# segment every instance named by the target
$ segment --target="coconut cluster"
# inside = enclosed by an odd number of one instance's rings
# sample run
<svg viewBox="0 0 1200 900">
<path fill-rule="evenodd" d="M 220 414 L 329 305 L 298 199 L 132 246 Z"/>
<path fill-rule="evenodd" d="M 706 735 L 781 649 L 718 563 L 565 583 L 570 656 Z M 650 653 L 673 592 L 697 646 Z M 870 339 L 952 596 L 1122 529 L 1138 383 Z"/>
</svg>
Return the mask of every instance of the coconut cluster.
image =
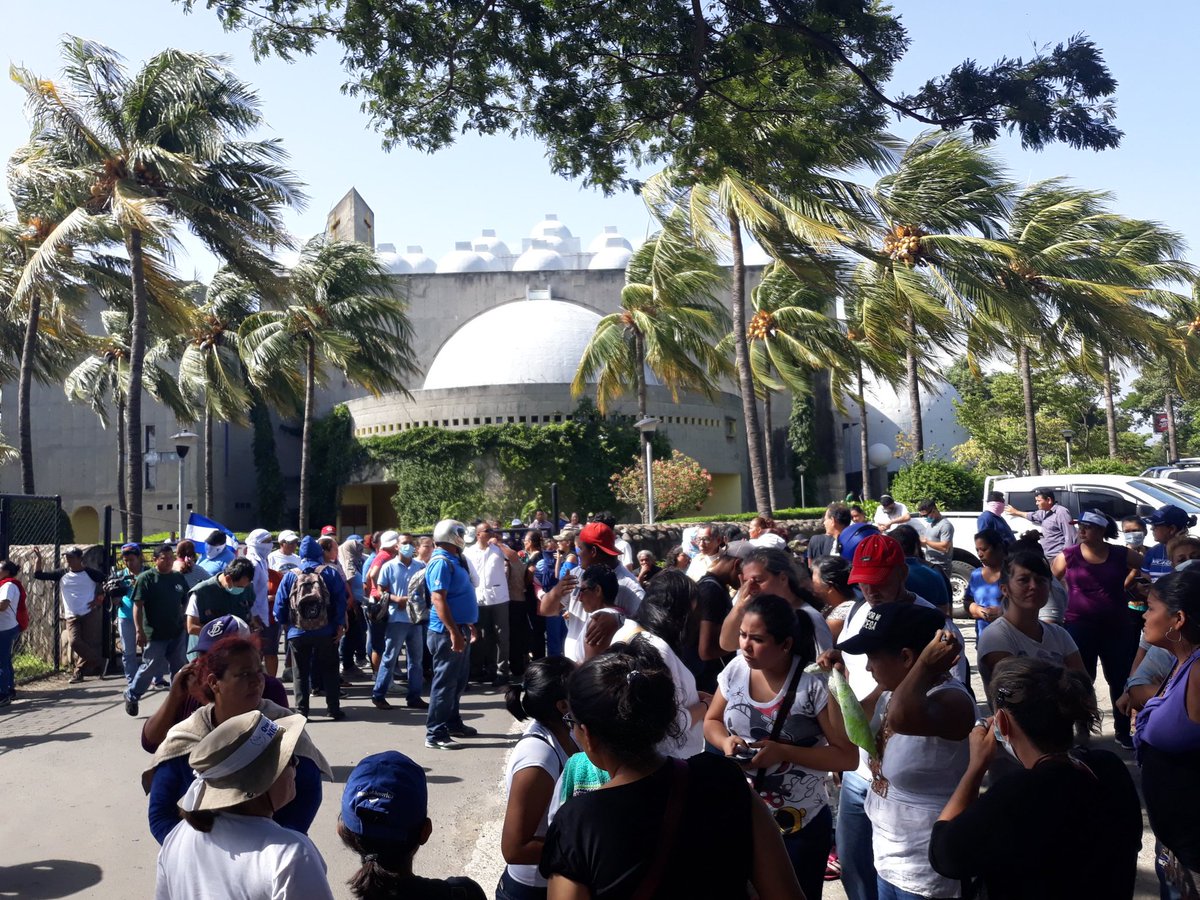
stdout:
<svg viewBox="0 0 1200 900">
<path fill-rule="evenodd" d="M 756 312 L 749 322 L 747 328 L 748 337 L 752 340 L 756 340 L 765 341 L 770 334 L 775 330 L 775 318 L 768 312 L 761 310 Z"/>
<path fill-rule="evenodd" d="M 923 232 L 914 226 L 902 225 L 896 225 L 884 238 L 883 247 L 884 251 L 894 261 L 912 264 L 918 261 L 921 249 L 921 239 Z"/>
</svg>

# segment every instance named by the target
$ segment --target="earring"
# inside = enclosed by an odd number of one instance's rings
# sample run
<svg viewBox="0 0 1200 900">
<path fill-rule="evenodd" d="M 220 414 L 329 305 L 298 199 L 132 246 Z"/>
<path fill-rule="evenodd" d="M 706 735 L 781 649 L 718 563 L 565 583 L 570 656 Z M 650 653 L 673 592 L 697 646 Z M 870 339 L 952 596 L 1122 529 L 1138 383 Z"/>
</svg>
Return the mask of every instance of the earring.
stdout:
<svg viewBox="0 0 1200 900">
<path fill-rule="evenodd" d="M 1172 627 L 1167 629 L 1166 634 L 1166 639 L 1174 643 L 1178 643 L 1182 640 L 1182 636 L 1180 635 L 1172 639 L 1171 634 L 1177 630 L 1173 625 Z"/>
</svg>

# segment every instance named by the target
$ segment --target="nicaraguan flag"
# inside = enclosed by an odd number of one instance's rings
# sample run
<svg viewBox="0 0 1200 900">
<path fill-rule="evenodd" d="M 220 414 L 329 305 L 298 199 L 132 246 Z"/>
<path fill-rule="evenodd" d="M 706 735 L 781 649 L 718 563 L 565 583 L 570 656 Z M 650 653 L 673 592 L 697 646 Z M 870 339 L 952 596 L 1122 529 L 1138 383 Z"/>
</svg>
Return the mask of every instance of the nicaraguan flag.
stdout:
<svg viewBox="0 0 1200 900">
<path fill-rule="evenodd" d="M 202 546 L 211 532 L 217 530 L 224 532 L 227 536 L 227 546 L 236 549 L 239 545 L 234 533 L 222 524 L 211 519 L 193 512 L 189 514 L 185 530 L 184 537 Z"/>
</svg>

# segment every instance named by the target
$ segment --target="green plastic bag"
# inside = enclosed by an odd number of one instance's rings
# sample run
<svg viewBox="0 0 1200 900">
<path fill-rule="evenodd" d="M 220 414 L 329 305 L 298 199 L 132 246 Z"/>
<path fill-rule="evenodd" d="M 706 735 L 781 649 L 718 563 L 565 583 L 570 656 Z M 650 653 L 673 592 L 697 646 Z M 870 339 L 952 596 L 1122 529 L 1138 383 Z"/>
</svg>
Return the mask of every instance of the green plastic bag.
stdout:
<svg viewBox="0 0 1200 900">
<path fill-rule="evenodd" d="M 875 736 L 871 728 L 870 721 L 846 679 L 839 670 L 825 670 L 815 663 L 805 668 L 806 672 L 822 676 L 827 678 L 829 692 L 840 708 L 848 736 L 854 744 L 871 754 L 876 752 Z"/>
</svg>

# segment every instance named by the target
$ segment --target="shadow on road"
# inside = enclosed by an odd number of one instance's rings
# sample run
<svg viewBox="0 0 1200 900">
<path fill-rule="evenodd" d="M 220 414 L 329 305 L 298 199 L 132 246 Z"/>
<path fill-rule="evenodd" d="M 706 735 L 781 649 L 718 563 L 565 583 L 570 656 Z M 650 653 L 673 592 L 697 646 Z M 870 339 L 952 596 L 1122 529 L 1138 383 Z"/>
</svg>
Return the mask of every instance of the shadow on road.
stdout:
<svg viewBox="0 0 1200 900">
<path fill-rule="evenodd" d="M 26 900 L 50 900 L 67 897 L 81 892 L 99 883 L 102 876 L 102 869 L 94 864 L 76 861 L 55 859 L 0 867 L 0 897 L 20 897 Z"/>
<path fill-rule="evenodd" d="M 92 732 L 62 732 L 64 733 L 21 735 L 0 735 L 0 747 L 10 750 L 14 750 L 37 744 L 42 744 L 54 741 L 80 741 L 92 737 Z M 5 884 L 0 881 L 0 896 L 4 896 L 3 889 Z"/>
</svg>

